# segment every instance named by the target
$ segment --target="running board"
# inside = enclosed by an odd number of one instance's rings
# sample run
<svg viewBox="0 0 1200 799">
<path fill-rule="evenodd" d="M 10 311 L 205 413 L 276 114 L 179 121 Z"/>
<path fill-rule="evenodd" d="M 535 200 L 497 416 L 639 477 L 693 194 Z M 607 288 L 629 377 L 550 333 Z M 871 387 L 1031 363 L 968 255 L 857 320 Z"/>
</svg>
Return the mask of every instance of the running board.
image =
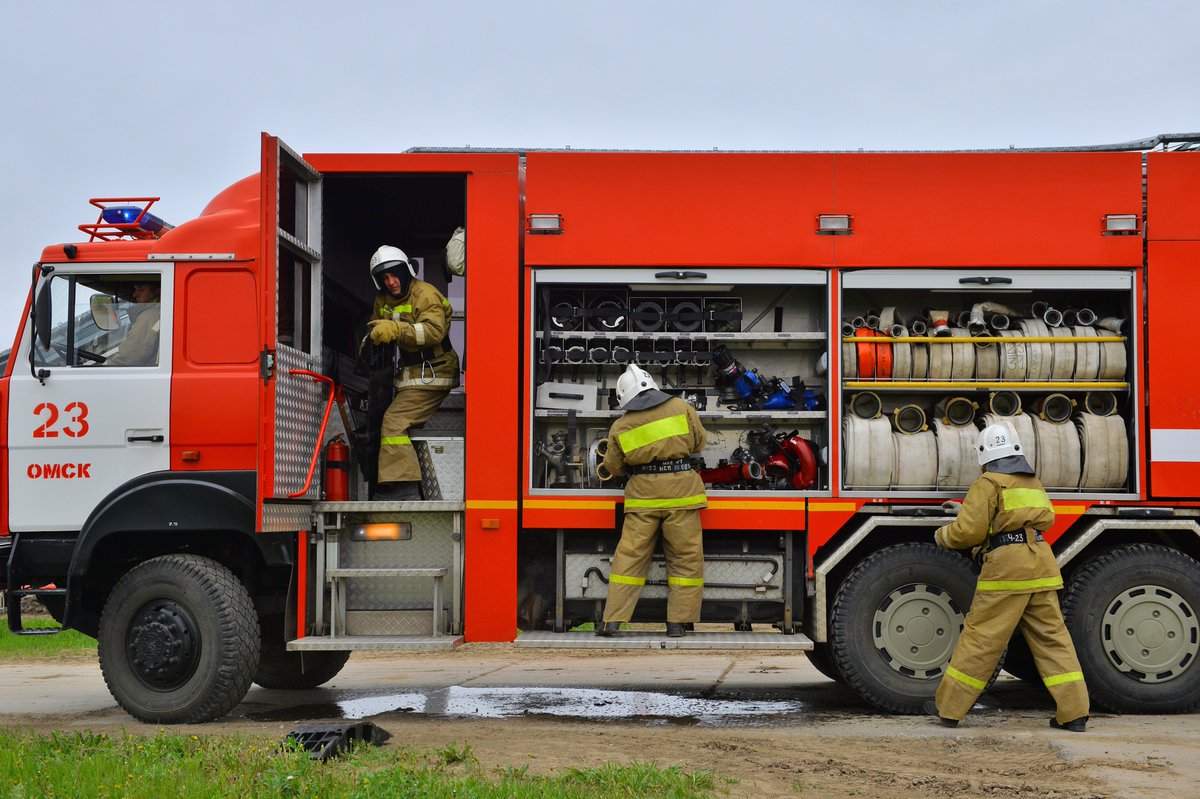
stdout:
<svg viewBox="0 0 1200 799">
<path fill-rule="evenodd" d="M 392 652 L 433 651 L 451 651 L 463 643 L 463 636 L 439 635 L 441 636 L 314 636 L 288 641 L 287 651 L 375 651 Z"/>
<path fill-rule="evenodd" d="M 514 642 L 517 647 L 533 648 L 583 649 L 721 650 L 777 650 L 806 651 L 814 648 L 811 639 L 801 634 L 784 635 L 777 632 L 690 632 L 678 638 L 667 637 L 665 632 L 627 631 L 619 632 L 610 637 L 598 637 L 593 631 L 556 633 L 545 631 L 525 631 Z"/>
</svg>

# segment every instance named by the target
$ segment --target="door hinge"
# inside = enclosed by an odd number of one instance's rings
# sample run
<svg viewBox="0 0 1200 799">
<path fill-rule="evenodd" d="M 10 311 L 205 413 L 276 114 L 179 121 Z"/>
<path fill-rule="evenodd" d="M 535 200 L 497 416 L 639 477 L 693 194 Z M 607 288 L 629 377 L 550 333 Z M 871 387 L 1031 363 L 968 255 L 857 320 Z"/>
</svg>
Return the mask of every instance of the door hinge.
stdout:
<svg viewBox="0 0 1200 799">
<path fill-rule="evenodd" d="M 260 353 L 260 377 L 265 382 L 270 379 L 273 375 L 275 367 L 275 356 L 272 351 L 265 349 Z"/>
</svg>

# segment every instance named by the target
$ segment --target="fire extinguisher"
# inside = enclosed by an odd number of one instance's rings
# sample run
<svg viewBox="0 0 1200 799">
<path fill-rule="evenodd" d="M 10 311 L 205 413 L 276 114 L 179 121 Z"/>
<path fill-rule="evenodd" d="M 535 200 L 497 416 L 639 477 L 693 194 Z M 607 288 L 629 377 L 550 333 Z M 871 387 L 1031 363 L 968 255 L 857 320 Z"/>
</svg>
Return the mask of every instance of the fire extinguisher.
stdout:
<svg viewBox="0 0 1200 799">
<path fill-rule="evenodd" d="M 324 477 L 325 499 L 329 501 L 348 501 L 349 494 L 350 449 L 340 434 L 330 440 L 326 447 L 325 456 L 325 473 Z"/>
</svg>

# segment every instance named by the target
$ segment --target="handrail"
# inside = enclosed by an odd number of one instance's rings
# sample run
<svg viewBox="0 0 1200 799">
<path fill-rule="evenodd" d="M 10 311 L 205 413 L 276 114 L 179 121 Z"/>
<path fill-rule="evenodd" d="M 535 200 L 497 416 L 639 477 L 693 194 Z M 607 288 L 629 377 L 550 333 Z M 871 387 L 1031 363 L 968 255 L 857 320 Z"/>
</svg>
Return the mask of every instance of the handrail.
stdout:
<svg viewBox="0 0 1200 799">
<path fill-rule="evenodd" d="M 310 488 L 327 426 L 328 421 L 337 391 L 337 387 L 332 378 L 308 370 L 298 369 L 291 369 L 288 374 L 307 376 L 317 382 L 329 383 L 329 392 L 323 417 L 316 441 L 313 455 L 304 486 L 299 491 L 288 494 L 288 498 L 297 498 L 307 493 Z"/>
<path fill-rule="evenodd" d="M 884 336 L 867 337 L 863 336 L 846 336 L 841 339 L 842 343 L 870 344 L 878 346 L 889 343 L 957 344 L 996 343 L 1051 343 L 1055 344 L 1074 343 L 1122 343 L 1127 340 L 1125 336 L 1109 335 L 1088 337 L 1078 336 L 1014 336 L 1010 337 L 984 336 L 953 337 L 909 336 L 890 337 Z M 881 341 L 873 341 L 872 338 L 881 338 Z"/>
</svg>

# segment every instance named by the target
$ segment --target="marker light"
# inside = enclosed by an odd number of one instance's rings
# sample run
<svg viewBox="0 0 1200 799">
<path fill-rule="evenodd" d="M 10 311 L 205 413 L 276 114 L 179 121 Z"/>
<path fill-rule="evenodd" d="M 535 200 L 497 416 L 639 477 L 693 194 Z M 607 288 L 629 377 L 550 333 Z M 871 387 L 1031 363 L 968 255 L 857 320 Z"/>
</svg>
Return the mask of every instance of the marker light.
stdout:
<svg viewBox="0 0 1200 799">
<path fill-rule="evenodd" d="M 1139 232 L 1139 220 L 1137 214 L 1110 214 L 1105 216 L 1104 221 L 1104 235 L 1137 235 Z"/>
<path fill-rule="evenodd" d="M 350 539 L 356 541 L 405 540 L 410 540 L 412 536 L 412 528 L 410 523 L 402 522 L 400 523 L 373 523 L 354 526 L 351 530 Z"/>
<path fill-rule="evenodd" d="M 157 216 L 145 212 L 143 208 L 131 205 L 105 207 L 101 213 L 103 221 L 109 224 L 131 225 L 136 224 L 138 228 L 147 232 L 156 234 L 169 230 L 174 227 Z"/>
<path fill-rule="evenodd" d="M 847 214 L 822 214 L 818 216 L 818 226 L 816 232 L 820 235 L 849 235 L 852 233 L 851 216 Z"/>
<path fill-rule="evenodd" d="M 562 234 L 562 217 L 558 214 L 528 214 L 528 232 L 532 234 L 553 235 Z"/>
</svg>

